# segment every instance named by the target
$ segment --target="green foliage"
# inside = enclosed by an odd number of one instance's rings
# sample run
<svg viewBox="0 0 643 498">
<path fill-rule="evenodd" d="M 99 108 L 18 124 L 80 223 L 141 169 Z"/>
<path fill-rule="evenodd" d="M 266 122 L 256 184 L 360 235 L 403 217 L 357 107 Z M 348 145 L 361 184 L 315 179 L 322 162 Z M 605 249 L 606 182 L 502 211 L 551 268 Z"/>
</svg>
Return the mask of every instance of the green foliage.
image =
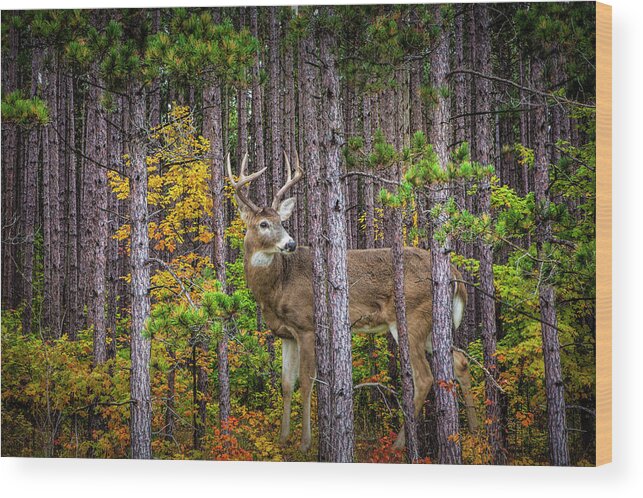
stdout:
<svg viewBox="0 0 643 498">
<path fill-rule="evenodd" d="M 38 336 L 25 337 L 22 333 L 20 313 L 3 311 L 2 319 L 3 381 L 2 396 L 3 454 L 26 456 L 58 456 L 79 457 L 92 455 L 104 458 L 124 457 L 129 443 L 128 415 L 129 409 L 129 370 L 123 357 L 110 360 L 98 368 L 92 368 L 92 330 L 79 331 L 77 340 L 71 342 L 66 335 L 52 341 L 44 341 Z M 78 421 L 88 418 L 90 412 L 104 421 L 105 427 L 95 430 L 90 437 L 78 438 Z"/>
<path fill-rule="evenodd" d="M 565 85 L 568 89 L 568 96 L 582 101 L 585 96 L 595 100 L 595 69 L 592 62 L 596 57 L 595 50 L 596 44 L 595 5 L 588 3 L 575 4 L 557 3 L 523 5 L 516 10 L 513 19 L 520 48 L 526 54 L 537 54 L 546 61 L 553 52 L 558 52 L 565 60 L 565 70 L 570 81 Z"/>
<path fill-rule="evenodd" d="M 25 98 L 21 90 L 17 90 L 3 95 L 1 107 L 1 114 L 3 120 L 16 123 L 23 126 L 36 125 L 46 125 L 49 121 L 49 114 L 47 104 L 45 101 L 37 97 L 29 98 Z"/>
<path fill-rule="evenodd" d="M 177 9 L 176 15 L 172 17 L 168 32 L 161 32 L 151 37 L 146 50 L 146 60 L 150 66 L 163 67 L 177 78 L 185 80 L 191 80 L 215 77 L 222 80 L 236 84 L 247 84 L 248 70 L 252 66 L 258 45 L 257 40 L 252 37 L 246 28 L 236 31 L 230 19 L 226 19 L 220 24 L 214 23 L 211 13 L 207 11 L 189 14 L 185 9 Z"/>
</svg>

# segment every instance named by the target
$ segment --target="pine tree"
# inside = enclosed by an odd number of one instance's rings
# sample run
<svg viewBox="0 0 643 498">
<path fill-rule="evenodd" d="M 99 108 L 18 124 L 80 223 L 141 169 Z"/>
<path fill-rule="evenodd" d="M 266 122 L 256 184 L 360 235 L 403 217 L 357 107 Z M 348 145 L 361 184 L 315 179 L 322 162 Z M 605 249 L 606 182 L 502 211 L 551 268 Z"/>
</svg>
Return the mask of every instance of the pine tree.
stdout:
<svg viewBox="0 0 643 498">
<path fill-rule="evenodd" d="M 550 271 L 549 264 L 543 264 L 540 278 L 539 295 L 543 351 L 545 366 L 545 380 L 547 403 L 550 460 L 552 465 L 561 466 L 569 465 L 569 456 L 567 438 L 565 391 L 562 375 L 555 292 L 554 288 L 546 272 Z M 547 150 L 547 108 L 545 98 L 541 97 L 537 99 L 541 104 L 535 112 L 534 116 L 535 138 L 534 162 L 535 196 L 538 228 L 536 241 L 539 259 L 544 261 L 547 257 L 546 248 L 552 238 L 552 228 L 548 213 L 551 202 L 549 196 L 549 167 L 550 159 Z M 537 55 L 532 58 L 532 71 L 531 80 L 533 88 L 539 89 L 545 88 L 544 61 Z"/>
<path fill-rule="evenodd" d="M 496 356 L 497 350 L 496 344 L 497 340 L 494 279 L 493 272 L 493 249 L 491 243 L 483 237 L 477 242 L 480 261 L 480 277 L 482 334 L 485 366 L 493 377 L 485 382 L 486 429 L 494 464 L 502 465 L 506 463 L 506 455 L 502 444 L 503 440 L 501 432 L 500 393 L 496 386 L 499 375 Z M 484 165 L 492 164 L 493 131 L 491 114 L 492 104 L 492 89 L 489 79 L 478 77 L 475 81 L 475 100 L 479 115 L 476 118 L 477 146 L 472 155 L 474 160 Z M 477 71 L 484 74 L 491 74 L 490 17 L 488 7 L 475 5 L 472 10 L 475 23 L 474 57 Z M 482 216 L 491 216 L 491 183 L 489 175 L 484 175 L 479 186 L 479 210 Z"/>
<path fill-rule="evenodd" d="M 332 431 L 331 406 L 331 360 L 327 292 L 327 276 L 325 246 L 323 235 L 323 207 L 322 200 L 325 195 L 325 186 L 322 180 L 320 149 L 320 134 L 317 117 L 319 113 L 315 96 L 319 91 L 319 76 L 314 61 L 317 56 L 313 37 L 317 20 L 307 11 L 310 18 L 307 32 L 299 38 L 299 71 L 301 82 L 300 104 L 303 114 L 304 159 L 308 191 L 308 240 L 313 252 L 313 264 L 312 273 L 314 300 L 315 346 L 318 383 L 317 392 L 319 436 L 319 449 L 318 453 L 320 461 L 332 461 L 331 444 Z"/>
<path fill-rule="evenodd" d="M 457 464 L 461 463 L 461 448 L 458 437 L 459 431 L 457 404 L 454 394 L 455 390 L 452 350 L 452 289 L 449 251 L 450 241 L 448 236 L 442 241 L 437 238 L 435 234 L 440 231 L 446 221 L 444 207 L 448 199 L 448 194 L 444 184 L 432 191 L 432 202 L 441 210 L 433 221 L 433 236 L 431 244 L 433 287 L 433 325 L 432 336 L 434 353 L 432 366 L 436 389 L 436 407 L 438 418 L 439 463 Z M 447 87 L 447 75 L 449 71 L 449 39 L 445 37 L 439 40 L 431 55 L 432 86 L 438 94 L 438 100 L 433 111 L 433 130 L 432 139 L 440 168 L 445 172 L 448 164 L 449 122 L 449 103 L 444 91 Z M 435 22 L 439 25 L 445 22 L 439 5 L 433 10 Z"/>
<path fill-rule="evenodd" d="M 328 223 L 328 292 L 330 323 L 330 334 L 332 338 L 332 375 L 331 379 L 332 423 L 331 450 L 332 460 L 336 462 L 352 462 L 354 457 L 352 361 L 350 323 L 348 312 L 347 243 L 346 238 L 345 201 L 340 183 L 341 165 L 341 146 L 344 134 L 341 120 L 339 72 L 337 58 L 337 40 L 328 27 L 323 28 L 320 38 L 320 60 L 322 64 L 322 87 L 324 97 L 322 111 L 324 130 L 322 146 L 327 166 L 327 176 L 328 189 L 326 203 Z M 324 20 L 329 23 L 333 21 L 333 8 L 326 8 L 324 14 Z"/>
<path fill-rule="evenodd" d="M 2 119 L 2 260 L 2 309 L 14 308 L 17 304 L 17 290 L 15 284 L 18 280 L 16 273 L 16 263 L 18 259 L 17 242 L 18 227 L 19 221 L 18 217 L 19 209 L 15 193 L 20 185 L 18 176 L 20 169 L 18 163 L 19 129 L 17 123 Z M 3 41 L 2 68 L 2 97 L 18 90 L 18 57 L 20 41 L 20 34 L 15 22 L 10 21 L 9 30 L 7 37 L 8 49 Z"/>
</svg>

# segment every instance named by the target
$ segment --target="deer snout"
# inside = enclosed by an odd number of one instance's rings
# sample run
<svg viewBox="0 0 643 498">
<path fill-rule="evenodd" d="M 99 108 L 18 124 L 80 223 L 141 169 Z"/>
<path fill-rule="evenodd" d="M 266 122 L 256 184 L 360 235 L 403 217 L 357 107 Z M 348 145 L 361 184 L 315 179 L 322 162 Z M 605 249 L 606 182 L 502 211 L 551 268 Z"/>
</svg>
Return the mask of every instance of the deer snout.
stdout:
<svg viewBox="0 0 643 498">
<path fill-rule="evenodd" d="M 290 253 L 295 251 L 297 244 L 289 234 L 284 234 L 281 240 L 276 244 L 276 248 L 283 253 Z"/>
</svg>

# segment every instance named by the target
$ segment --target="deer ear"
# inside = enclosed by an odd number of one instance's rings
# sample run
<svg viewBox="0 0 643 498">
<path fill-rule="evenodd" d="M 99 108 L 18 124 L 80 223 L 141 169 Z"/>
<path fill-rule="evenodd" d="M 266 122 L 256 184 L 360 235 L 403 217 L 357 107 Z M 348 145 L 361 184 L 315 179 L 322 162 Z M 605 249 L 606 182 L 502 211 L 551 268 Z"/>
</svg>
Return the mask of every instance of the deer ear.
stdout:
<svg viewBox="0 0 643 498">
<path fill-rule="evenodd" d="M 295 205 L 296 199 L 292 197 L 283 201 L 280 205 L 278 211 L 281 221 L 285 221 L 289 219 L 293 211 Z"/>
<path fill-rule="evenodd" d="M 243 223 L 249 224 L 252 214 L 254 214 L 252 210 L 247 206 L 235 195 L 235 197 L 239 211 L 241 219 L 245 222 Z"/>
</svg>

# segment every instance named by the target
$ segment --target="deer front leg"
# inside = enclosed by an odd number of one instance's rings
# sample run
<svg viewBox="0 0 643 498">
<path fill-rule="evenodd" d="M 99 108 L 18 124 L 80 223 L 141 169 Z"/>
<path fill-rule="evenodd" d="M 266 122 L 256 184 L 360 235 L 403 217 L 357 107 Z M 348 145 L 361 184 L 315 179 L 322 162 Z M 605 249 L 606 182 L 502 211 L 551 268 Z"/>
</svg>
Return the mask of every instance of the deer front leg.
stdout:
<svg viewBox="0 0 643 498">
<path fill-rule="evenodd" d="M 302 396 L 302 435 L 300 449 L 302 452 L 306 452 L 310 449 L 311 443 L 311 400 L 313 383 L 316 373 L 314 333 L 309 334 L 303 334 L 299 341 L 300 365 L 300 384 Z"/>
<path fill-rule="evenodd" d="M 410 335 L 410 356 L 414 388 L 414 415 L 417 420 L 433 382 L 433 376 L 428 362 L 425 355 L 425 343 L 418 338 Z M 402 449 L 405 445 L 405 430 L 403 425 L 394 443 L 393 447 L 397 449 Z M 410 319 L 408 323 L 413 324 Z M 397 339 L 396 333 L 394 336 Z"/>
<path fill-rule="evenodd" d="M 471 433 L 477 432 L 479 425 L 473 397 L 471 393 L 471 377 L 467 359 L 460 351 L 454 351 L 453 355 L 455 375 L 458 382 L 461 388 L 465 404 L 468 426 Z"/>
<path fill-rule="evenodd" d="M 290 422 L 292 395 L 299 373 L 299 348 L 296 341 L 292 339 L 282 339 L 282 388 L 283 408 L 280 441 L 283 445 L 287 441 L 290 431 Z"/>
</svg>

